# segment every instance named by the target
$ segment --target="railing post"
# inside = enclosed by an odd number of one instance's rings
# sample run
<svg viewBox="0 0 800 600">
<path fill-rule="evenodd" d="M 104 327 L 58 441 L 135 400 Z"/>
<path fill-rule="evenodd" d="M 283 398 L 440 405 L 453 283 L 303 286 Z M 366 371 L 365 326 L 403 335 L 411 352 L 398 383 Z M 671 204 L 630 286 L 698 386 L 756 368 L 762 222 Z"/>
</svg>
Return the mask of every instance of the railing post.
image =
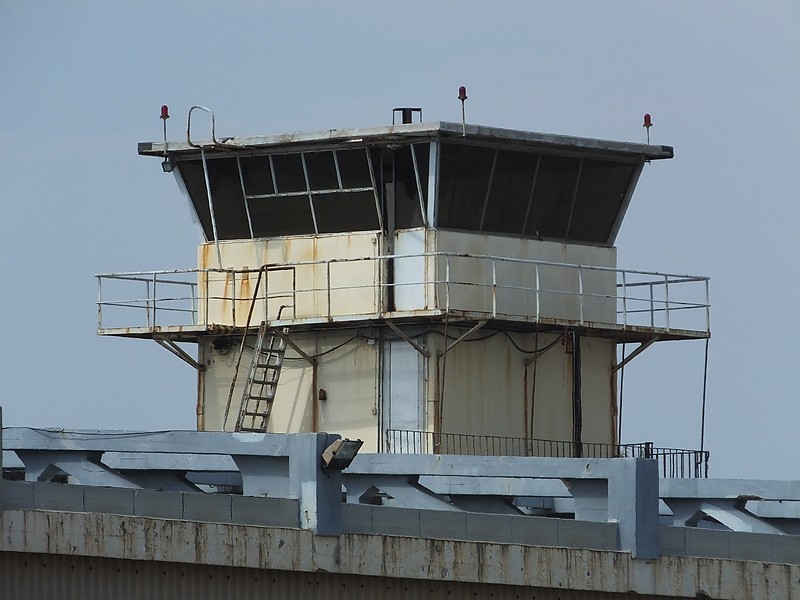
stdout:
<svg viewBox="0 0 800 600">
<path fill-rule="evenodd" d="M 146 314 L 146 325 L 149 329 L 151 326 L 151 315 L 150 300 L 151 296 L 150 291 L 150 280 L 145 281 L 146 291 L 146 298 L 145 302 Z"/>
<path fill-rule="evenodd" d="M 655 328 L 654 319 L 654 287 L 653 283 L 649 283 L 650 299 L 650 319 L 651 323 L 650 324 L 651 328 Z"/>
<path fill-rule="evenodd" d="M 495 317 L 497 316 L 497 297 L 496 295 L 497 291 L 496 268 L 496 259 L 492 258 L 492 316 Z"/>
<path fill-rule="evenodd" d="M 205 307 L 205 324 L 208 324 L 210 320 L 210 315 L 209 311 L 210 307 L 209 301 L 209 288 L 210 270 L 206 268 L 205 271 L 204 283 L 205 287 L 205 294 L 204 292 L 205 300 L 204 299 Z"/>
<path fill-rule="evenodd" d="M 153 295 L 153 327 L 156 327 L 158 323 L 157 322 L 157 275 L 155 272 L 153 275 L 153 287 L 152 291 Z"/>
<path fill-rule="evenodd" d="M 710 307 L 709 284 L 709 280 L 705 278 L 705 302 L 706 324 L 706 334 L 710 333 Z"/>
<path fill-rule="evenodd" d="M 446 312 L 449 313 L 450 305 L 450 254 L 445 255 L 446 263 L 445 283 L 446 297 Z"/>
<path fill-rule="evenodd" d="M 583 287 L 582 266 L 578 265 L 579 302 L 579 306 L 580 324 L 583 325 L 584 323 L 584 300 Z"/>
<path fill-rule="evenodd" d="M 648 459 L 653 457 L 653 442 L 645 442 L 644 447 L 644 458 L 648 458 Z"/>
<path fill-rule="evenodd" d="M 191 297 L 191 303 L 192 325 L 198 325 L 199 321 L 199 308 L 198 287 L 196 283 L 190 283 Z"/>
<path fill-rule="evenodd" d="M 623 324 L 626 329 L 627 327 L 627 294 L 626 279 L 626 275 L 625 270 L 621 271 L 622 279 L 622 286 L 623 318 Z"/>
<path fill-rule="evenodd" d="M 231 275 L 232 301 L 232 323 L 235 328 L 236 326 L 236 291 L 235 270 L 231 268 L 229 271 Z M 226 278 L 227 280 L 227 273 Z"/>
<path fill-rule="evenodd" d="M 98 284 L 98 295 L 97 318 L 97 322 L 98 330 L 102 328 L 102 278 L 98 276 L 97 278 Z"/>
<path fill-rule="evenodd" d="M 331 288 L 330 265 L 330 260 L 326 261 L 327 295 L 327 315 L 330 320 L 331 317 Z"/>
<path fill-rule="evenodd" d="M 536 320 L 538 324 L 540 317 L 540 275 L 537 262 L 534 264 L 535 276 L 535 284 L 536 288 L 535 291 L 536 313 Z"/>
<path fill-rule="evenodd" d="M 666 326 L 666 330 L 669 331 L 670 329 L 670 324 L 669 301 L 669 276 L 664 274 L 665 290 L 665 308 Z"/>
</svg>

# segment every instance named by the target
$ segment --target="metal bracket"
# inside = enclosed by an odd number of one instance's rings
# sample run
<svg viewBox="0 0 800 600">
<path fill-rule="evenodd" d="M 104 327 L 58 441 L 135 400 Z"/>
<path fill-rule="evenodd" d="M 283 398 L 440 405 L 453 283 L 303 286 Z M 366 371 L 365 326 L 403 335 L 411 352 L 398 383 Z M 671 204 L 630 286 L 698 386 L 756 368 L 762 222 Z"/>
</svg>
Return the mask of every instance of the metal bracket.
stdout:
<svg viewBox="0 0 800 600">
<path fill-rule="evenodd" d="M 481 320 L 469 330 L 463 334 L 451 344 L 447 346 L 443 354 L 447 354 L 452 349 L 470 335 L 478 330 L 487 324 L 488 320 Z"/>
<path fill-rule="evenodd" d="M 154 341 L 158 344 L 172 353 L 179 358 L 199 371 L 205 371 L 205 366 L 199 363 L 181 348 L 171 340 L 163 337 L 153 337 Z"/>
<path fill-rule="evenodd" d="M 270 332 L 284 341 L 312 366 L 316 366 L 317 362 L 316 359 L 310 356 L 304 351 L 284 333 L 278 329 L 271 329 Z"/>
<path fill-rule="evenodd" d="M 385 321 L 386 325 L 394 331 L 398 335 L 407 342 L 416 350 L 423 356 L 426 358 L 430 358 L 430 353 L 419 345 L 398 328 L 395 324 L 388 320 Z"/>
<path fill-rule="evenodd" d="M 654 343 L 658 341 L 661 336 L 656 336 L 648 340 L 643 342 L 617 365 L 611 369 L 611 373 L 614 373 L 623 367 L 634 358 L 640 354 Z"/>
</svg>

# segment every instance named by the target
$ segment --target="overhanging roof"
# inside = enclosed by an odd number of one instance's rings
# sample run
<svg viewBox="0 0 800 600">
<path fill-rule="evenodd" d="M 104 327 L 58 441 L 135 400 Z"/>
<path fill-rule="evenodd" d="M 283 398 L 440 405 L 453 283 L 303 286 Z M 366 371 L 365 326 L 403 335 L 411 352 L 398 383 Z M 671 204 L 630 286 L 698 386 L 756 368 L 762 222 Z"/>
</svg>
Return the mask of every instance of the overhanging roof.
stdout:
<svg viewBox="0 0 800 600">
<path fill-rule="evenodd" d="M 313 132 L 299 132 L 264 136 L 219 138 L 217 145 L 210 141 L 175 142 L 141 142 L 138 146 L 139 155 L 162 156 L 167 152 L 172 155 L 197 153 L 201 145 L 208 150 L 236 153 L 242 151 L 281 149 L 292 147 L 328 146 L 352 143 L 362 145 L 438 138 L 465 139 L 465 141 L 476 141 L 513 147 L 569 152 L 587 152 L 593 154 L 651 160 L 667 159 L 675 156 L 671 146 L 653 145 L 533 132 L 467 124 L 465 137 L 460 123 L 442 122 L 432 122 L 383 126 L 370 128 L 336 129 Z"/>
</svg>

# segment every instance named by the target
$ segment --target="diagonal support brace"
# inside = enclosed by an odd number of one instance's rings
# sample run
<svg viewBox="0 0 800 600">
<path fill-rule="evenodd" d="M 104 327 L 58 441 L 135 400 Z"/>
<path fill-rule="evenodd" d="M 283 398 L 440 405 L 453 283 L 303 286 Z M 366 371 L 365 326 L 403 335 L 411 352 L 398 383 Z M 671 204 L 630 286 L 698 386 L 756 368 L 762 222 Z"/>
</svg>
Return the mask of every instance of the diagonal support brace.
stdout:
<svg viewBox="0 0 800 600">
<path fill-rule="evenodd" d="M 447 346 L 443 354 L 447 354 L 451 350 L 469 336 L 487 324 L 488 320 L 481 320 L 475 325 L 470 329 L 459 337 L 454 342 Z"/>
<path fill-rule="evenodd" d="M 179 358 L 199 371 L 204 371 L 205 367 L 199 363 L 185 351 L 181 348 L 172 340 L 161 337 L 153 337 L 155 342 Z"/>
<path fill-rule="evenodd" d="M 429 352 L 423 348 L 417 343 L 409 337 L 403 332 L 392 322 L 387 320 L 385 322 L 387 326 L 391 329 L 404 340 L 407 342 L 425 358 L 429 358 L 430 356 Z"/>
<path fill-rule="evenodd" d="M 278 337 L 284 341 L 304 359 L 314 367 L 317 363 L 316 359 L 310 356 L 298 346 L 295 342 L 290 339 L 288 335 L 284 334 L 281 330 L 277 329 L 271 329 L 270 333 Z"/>
<path fill-rule="evenodd" d="M 623 367 L 633 359 L 660 339 L 660 336 L 656 336 L 644 342 L 643 342 L 617 365 L 611 369 L 611 373 L 614 373 Z"/>
</svg>

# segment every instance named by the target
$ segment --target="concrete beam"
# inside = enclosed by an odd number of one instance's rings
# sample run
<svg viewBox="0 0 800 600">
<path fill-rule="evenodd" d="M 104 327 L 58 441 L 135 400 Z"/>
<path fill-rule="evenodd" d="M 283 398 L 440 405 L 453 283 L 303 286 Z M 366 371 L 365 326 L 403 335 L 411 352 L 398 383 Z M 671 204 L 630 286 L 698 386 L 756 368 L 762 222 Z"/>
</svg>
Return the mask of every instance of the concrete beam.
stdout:
<svg viewBox="0 0 800 600">
<path fill-rule="evenodd" d="M 647 561 L 637 560 L 622 552 L 383 535 L 347 534 L 338 537 L 316 536 L 305 530 L 96 514 L 6 510 L 0 523 L 0 562 L 4 552 L 25 552 L 55 555 L 76 555 L 165 563 L 180 563 L 289 571 L 343 573 L 378 577 L 438 581 L 456 581 L 553 589 L 563 593 L 568 590 L 692 598 L 701 597 L 740 600 L 794 597 L 796 583 L 800 577 L 800 566 L 731 559 L 724 560 L 686 556 L 667 556 Z"/>
</svg>

